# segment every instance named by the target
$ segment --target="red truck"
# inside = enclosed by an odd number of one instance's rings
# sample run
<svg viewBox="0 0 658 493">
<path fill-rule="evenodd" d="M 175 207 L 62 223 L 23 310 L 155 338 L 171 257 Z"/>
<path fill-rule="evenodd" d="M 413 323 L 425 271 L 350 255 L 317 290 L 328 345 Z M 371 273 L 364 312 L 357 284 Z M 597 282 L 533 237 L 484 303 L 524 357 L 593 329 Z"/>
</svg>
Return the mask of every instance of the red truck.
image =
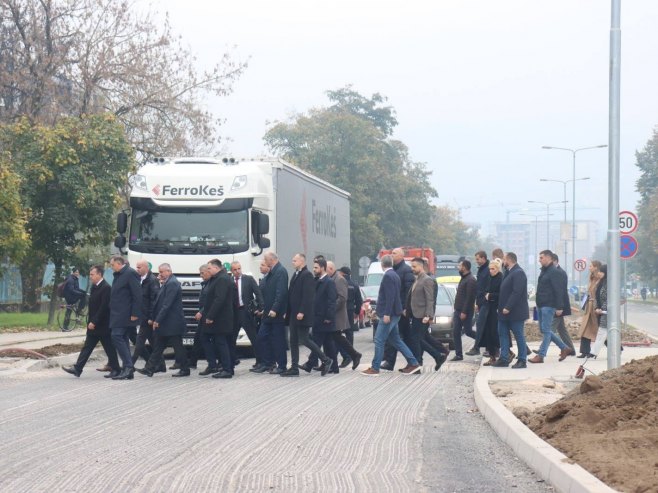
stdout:
<svg viewBox="0 0 658 493">
<path fill-rule="evenodd" d="M 428 264 L 430 274 L 434 275 L 436 266 L 436 261 L 433 249 L 428 247 L 402 246 L 401 248 L 404 252 L 404 257 L 405 261 L 410 262 L 415 257 L 423 258 Z M 384 255 L 391 254 L 393 249 L 383 249 L 379 251 L 378 258 L 381 259 Z"/>
</svg>

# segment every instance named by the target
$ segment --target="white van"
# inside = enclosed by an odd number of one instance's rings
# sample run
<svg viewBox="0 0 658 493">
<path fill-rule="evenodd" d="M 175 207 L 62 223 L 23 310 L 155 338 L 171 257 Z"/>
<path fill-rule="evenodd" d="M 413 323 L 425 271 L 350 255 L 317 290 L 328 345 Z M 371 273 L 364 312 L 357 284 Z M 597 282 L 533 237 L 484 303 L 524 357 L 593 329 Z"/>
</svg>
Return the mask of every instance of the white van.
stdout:
<svg viewBox="0 0 658 493">
<path fill-rule="evenodd" d="M 381 262 L 377 261 L 378 262 L 372 262 L 369 267 L 365 282 L 365 286 L 380 286 L 384 273 L 381 266 Z"/>
</svg>

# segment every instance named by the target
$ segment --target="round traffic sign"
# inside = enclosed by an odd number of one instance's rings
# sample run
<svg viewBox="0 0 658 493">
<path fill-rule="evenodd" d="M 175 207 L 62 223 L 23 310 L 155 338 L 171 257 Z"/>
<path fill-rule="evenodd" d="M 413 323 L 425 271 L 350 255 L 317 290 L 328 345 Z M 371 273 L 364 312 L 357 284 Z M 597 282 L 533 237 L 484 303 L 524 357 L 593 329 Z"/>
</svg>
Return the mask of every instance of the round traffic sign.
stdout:
<svg viewBox="0 0 658 493">
<path fill-rule="evenodd" d="M 585 270 L 587 264 L 586 259 L 577 259 L 574 263 L 574 267 L 576 271 L 581 272 Z"/>
<path fill-rule="evenodd" d="M 628 235 L 633 233 L 637 229 L 639 222 L 638 218 L 636 214 L 630 211 L 619 211 L 619 224 L 620 234 L 624 235 Z"/>
<path fill-rule="evenodd" d="M 366 269 L 370 266 L 371 262 L 370 258 L 366 256 L 361 256 L 363 257 L 360 257 L 358 262 L 360 267 Z"/>
<path fill-rule="evenodd" d="M 633 236 L 629 235 L 622 235 L 620 238 L 620 255 L 622 259 L 629 259 L 633 257 L 637 254 L 638 250 L 638 245 L 637 241 Z"/>
</svg>

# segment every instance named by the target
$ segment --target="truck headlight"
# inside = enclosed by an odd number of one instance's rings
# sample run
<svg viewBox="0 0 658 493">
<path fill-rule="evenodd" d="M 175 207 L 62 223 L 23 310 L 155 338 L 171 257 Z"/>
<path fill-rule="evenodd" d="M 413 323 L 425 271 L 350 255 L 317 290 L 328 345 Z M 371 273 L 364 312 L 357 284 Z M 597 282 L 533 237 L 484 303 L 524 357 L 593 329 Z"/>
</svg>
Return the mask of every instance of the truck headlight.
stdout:
<svg viewBox="0 0 658 493">
<path fill-rule="evenodd" d="M 444 316 L 438 316 L 440 317 L 435 317 L 435 323 L 438 324 L 447 324 L 451 321 L 450 317 Z"/>
<path fill-rule="evenodd" d="M 132 186 L 139 189 L 146 191 L 147 187 L 146 176 L 137 174 L 130 177 L 129 181 Z"/>
<path fill-rule="evenodd" d="M 247 185 L 247 175 L 241 175 L 235 177 L 233 183 L 231 187 L 231 191 L 234 191 L 239 190 L 243 188 Z"/>
</svg>

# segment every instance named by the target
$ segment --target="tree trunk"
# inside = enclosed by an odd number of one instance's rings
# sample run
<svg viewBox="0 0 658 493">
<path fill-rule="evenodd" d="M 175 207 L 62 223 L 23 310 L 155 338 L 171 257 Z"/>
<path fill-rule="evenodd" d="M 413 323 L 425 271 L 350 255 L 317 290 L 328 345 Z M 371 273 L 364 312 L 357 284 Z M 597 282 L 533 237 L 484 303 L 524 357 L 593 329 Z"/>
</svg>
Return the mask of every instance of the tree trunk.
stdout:
<svg viewBox="0 0 658 493">
<path fill-rule="evenodd" d="M 56 309 L 59 303 L 58 297 L 56 293 L 56 287 L 63 281 L 62 277 L 62 262 L 58 259 L 55 263 L 54 280 L 50 299 L 48 317 L 48 326 L 52 326 L 54 322 Z"/>
<path fill-rule="evenodd" d="M 20 264 L 20 270 L 22 285 L 22 303 L 21 310 L 24 312 L 39 312 L 41 299 L 43 290 L 42 286 L 47 260 L 44 254 L 31 251 Z"/>
</svg>

